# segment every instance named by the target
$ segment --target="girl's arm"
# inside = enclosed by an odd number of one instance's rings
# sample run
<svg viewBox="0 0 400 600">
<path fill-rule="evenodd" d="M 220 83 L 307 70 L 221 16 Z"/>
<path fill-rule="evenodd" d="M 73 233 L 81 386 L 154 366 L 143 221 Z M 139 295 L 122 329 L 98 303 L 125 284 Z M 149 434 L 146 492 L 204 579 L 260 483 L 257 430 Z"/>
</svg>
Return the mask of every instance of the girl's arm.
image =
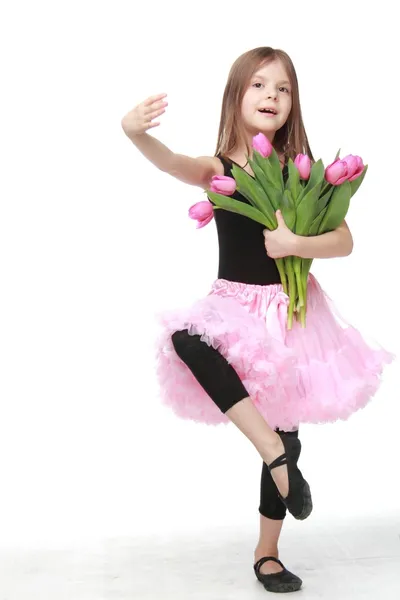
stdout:
<svg viewBox="0 0 400 600">
<path fill-rule="evenodd" d="M 350 255 L 353 249 L 353 239 L 349 228 L 345 220 L 336 230 L 315 236 L 302 236 L 296 235 L 295 242 L 295 247 L 293 254 L 302 258 L 325 258 L 342 257 Z"/>
<path fill-rule="evenodd" d="M 132 110 L 123 118 L 121 124 L 124 131 L 127 136 L 144 156 L 149 160 L 159 169 L 188 184 L 201 187 L 205 189 L 209 188 L 211 178 L 215 175 L 224 175 L 224 170 L 221 161 L 215 157 L 203 157 L 194 158 L 173 152 L 160 141 L 145 132 L 149 129 L 159 125 L 159 122 L 152 122 L 154 118 L 165 112 L 166 102 L 162 101 L 165 95 L 159 95 L 147 99 Z"/>
<path fill-rule="evenodd" d="M 175 153 L 157 139 L 145 133 L 135 136 L 128 136 L 141 153 L 159 169 L 164 172 L 169 174 L 183 182 L 192 185 L 201 187 L 205 189 L 209 188 L 211 178 L 215 175 L 224 175 L 224 170 L 222 164 L 218 158 L 204 156 L 195 158 L 180 154 Z"/>
</svg>

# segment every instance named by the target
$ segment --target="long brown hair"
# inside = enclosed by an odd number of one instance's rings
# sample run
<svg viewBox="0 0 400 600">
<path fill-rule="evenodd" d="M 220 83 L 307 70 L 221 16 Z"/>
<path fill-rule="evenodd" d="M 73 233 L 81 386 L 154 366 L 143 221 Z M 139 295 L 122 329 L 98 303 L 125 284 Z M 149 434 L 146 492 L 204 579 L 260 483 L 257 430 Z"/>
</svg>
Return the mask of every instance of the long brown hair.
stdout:
<svg viewBox="0 0 400 600">
<path fill-rule="evenodd" d="M 223 97 L 218 137 L 215 155 L 229 156 L 241 142 L 245 143 L 249 154 L 251 154 L 241 119 L 241 106 L 244 95 L 253 75 L 259 68 L 276 60 L 280 60 L 287 72 L 291 86 L 292 94 L 292 109 L 286 122 L 275 134 L 273 144 L 276 151 L 284 156 L 286 162 L 290 157 L 294 160 L 297 154 L 301 153 L 306 154 L 314 161 L 308 141 L 303 122 L 300 104 L 298 80 L 294 66 L 288 54 L 282 50 L 269 47 L 259 47 L 245 53 L 238 57 L 232 66 L 229 74 Z"/>
</svg>

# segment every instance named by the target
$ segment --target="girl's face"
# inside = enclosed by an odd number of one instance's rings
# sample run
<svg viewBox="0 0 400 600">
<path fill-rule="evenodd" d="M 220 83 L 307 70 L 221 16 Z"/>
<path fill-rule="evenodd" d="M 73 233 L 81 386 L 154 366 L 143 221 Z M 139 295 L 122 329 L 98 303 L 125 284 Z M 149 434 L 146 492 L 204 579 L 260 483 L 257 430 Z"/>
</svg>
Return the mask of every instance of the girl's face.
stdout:
<svg viewBox="0 0 400 600">
<path fill-rule="evenodd" d="M 251 80 L 243 98 L 242 105 L 242 116 L 245 127 L 251 136 L 257 135 L 260 132 L 264 133 L 272 143 L 276 131 L 280 129 L 286 122 L 291 110 L 292 104 L 292 92 L 288 76 L 281 62 L 278 60 L 261 67 L 256 71 Z M 262 112 L 263 109 L 273 109 L 275 114 Z"/>
</svg>

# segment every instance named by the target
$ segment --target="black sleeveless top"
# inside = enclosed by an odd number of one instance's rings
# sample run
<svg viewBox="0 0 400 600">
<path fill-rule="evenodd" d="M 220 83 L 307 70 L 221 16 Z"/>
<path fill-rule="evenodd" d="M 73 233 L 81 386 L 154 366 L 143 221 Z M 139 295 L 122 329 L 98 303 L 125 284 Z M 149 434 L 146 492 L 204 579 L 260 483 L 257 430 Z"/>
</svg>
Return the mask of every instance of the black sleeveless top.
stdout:
<svg viewBox="0 0 400 600">
<path fill-rule="evenodd" d="M 263 230 L 267 227 L 247 217 L 221 209 L 213 211 L 216 224 L 219 244 L 219 261 L 218 278 L 250 284 L 267 285 L 281 282 L 279 273 L 274 259 L 268 256 L 265 248 Z M 218 155 L 224 166 L 224 172 L 225 176 L 231 176 L 232 162 Z M 250 204 L 245 197 L 236 190 L 231 197 L 246 204 Z M 284 181 L 287 176 L 287 164 L 284 165 L 283 172 Z"/>
</svg>

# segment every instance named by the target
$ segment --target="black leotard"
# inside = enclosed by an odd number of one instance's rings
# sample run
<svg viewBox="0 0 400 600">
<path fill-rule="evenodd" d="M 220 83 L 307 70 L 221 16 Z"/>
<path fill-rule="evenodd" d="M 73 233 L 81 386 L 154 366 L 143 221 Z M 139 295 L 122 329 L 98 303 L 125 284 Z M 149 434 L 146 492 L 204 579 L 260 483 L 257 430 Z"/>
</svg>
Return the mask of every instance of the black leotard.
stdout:
<svg viewBox="0 0 400 600">
<path fill-rule="evenodd" d="M 216 224 L 219 244 L 219 261 L 218 278 L 250 284 L 264 285 L 280 283 L 280 276 L 274 259 L 268 256 L 265 248 L 263 232 L 265 226 L 249 218 L 222 209 L 214 210 L 214 215 Z M 228 161 L 220 156 L 218 156 L 224 166 L 224 172 L 225 176 L 231 176 L 232 161 Z M 236 190 L 231 197 L 241 202 L 250 203 Z M 283 170 L 284 180 L 287 175 L 287 164 Z"/>
</svg>

